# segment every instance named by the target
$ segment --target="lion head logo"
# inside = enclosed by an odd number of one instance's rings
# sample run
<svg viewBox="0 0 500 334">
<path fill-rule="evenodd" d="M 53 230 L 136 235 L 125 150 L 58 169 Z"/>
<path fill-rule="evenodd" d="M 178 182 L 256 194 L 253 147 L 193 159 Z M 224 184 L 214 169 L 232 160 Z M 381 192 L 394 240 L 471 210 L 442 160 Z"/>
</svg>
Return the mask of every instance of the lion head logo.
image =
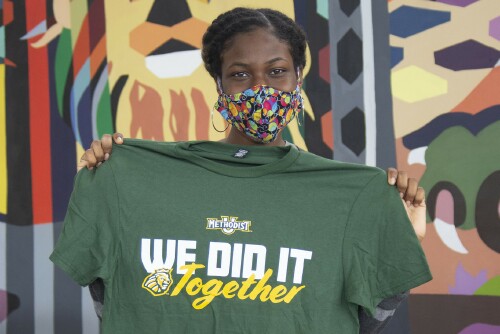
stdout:
<svg viewBox="0 0 500 334">
<path fill-rule="evenodd" d="M 146 276 L 143 282 L 142 287 L 148 291 L 154 296 L 161 296 L 167 294 L 168 291 L 173 282 L 171 274 L 171 269 L 162 268 L 156 270 L 152 273 Z"/>
</svg>

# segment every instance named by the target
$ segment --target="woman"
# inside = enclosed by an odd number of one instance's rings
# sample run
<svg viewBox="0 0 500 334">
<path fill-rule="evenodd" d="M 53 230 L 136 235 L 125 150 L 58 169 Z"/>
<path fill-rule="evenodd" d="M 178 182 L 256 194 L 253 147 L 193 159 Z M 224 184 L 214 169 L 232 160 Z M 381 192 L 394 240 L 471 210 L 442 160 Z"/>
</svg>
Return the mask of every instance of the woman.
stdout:
<svg viewBox="0 0 500 334">
<path fill-rule="evenodd" d="M 158 143 L 126 139 L 124 144 L 114 147 L 113 158 L 101 166 L 97 173 L 86 171 L 78 174 L 62 233 L 51 259 L 83 286 L 101 278 L 106 288 L 102 333 L 170 332 L 175 333 L 237 332 L 242 333 L 357 333 L 373 319 L 379 303 L 432 279 L 413 227 L 422 238 L 425 230 L 425 207 L 423 193 L 414 180 L 407 181 L 406 176 L 397 177 L 409 205 L 404 208 L 396 191 L 386 185 L 386 174 L 376 168 L 335 162 L 302 151 L 282 140 L 281 131 L 302 109 L 300 90 L 305 59 L 306 38 L 300 28 L 289 18 L 274 10 L 237 8 L 218 16 L 203 37 L 203 58 L 206 68 L 215 81 L 219 95 L 216 108 L 232 127 L 227 138 L 221 142 Z M 85 156 L 90 165 L 109 156 L 96 141 Z"/>
</svg>

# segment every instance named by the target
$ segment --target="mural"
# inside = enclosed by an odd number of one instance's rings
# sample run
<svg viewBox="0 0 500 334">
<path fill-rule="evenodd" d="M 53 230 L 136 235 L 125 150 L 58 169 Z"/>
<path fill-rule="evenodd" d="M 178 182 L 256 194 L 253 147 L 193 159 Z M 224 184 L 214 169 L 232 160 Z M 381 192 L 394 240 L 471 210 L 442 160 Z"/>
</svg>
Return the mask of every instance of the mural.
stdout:
<svg viewBox="0 0 500 334">
<path fill-rule="evenodd" d="M 494 148 L 500 145 L 500 11 L 496 0 L 395 0 L 384 2 L 334 0 L 238 1 L 210 0 L 72 0 L 20 1 L 0 0 L 0 256 L 0 333 L 98 333 L 99 327 L 87 289 L 81 289 L 47 259 L 59 234 L 72 187 L 77 159 L 95 138 L 118 130 L 128 137 L 167 141 L 203 139 L 218 140 L 224 136 L 213 128 L 225 129 L 221 116 L 209 116 L 216 97 L 215 85 L 200 62 L 201 35 L 218 14 L 236 6 L 267 7 L 277 9 L 292 17 L 305 29 L 309 36 L 308 63 L 305 73 L 306 114 L 302 127 L 294 121 L 285 132 L 286 139 L 307 150 L 326 157 L 387 167 L 394 164 L 420 179 L 428 194 L 428 234 L 423 243 L 435 280 L 413 291 L 408 312 L 403 308 L 403 322 L 394 322 L 388 332 L 408 332 L 407 318 L 414 333 L 492 333 L 500 331 L 500 319 L 494 311 L 500 309 L 500 150 Z"/>
<path fill-rule="evenodd" d="M 440 0 L 433 2 L 394 0 L 389 4 L 392 72 L 392 85 L 398 166 L 419 177 L 422 185 L 427 190 L 428 232 L 423 244 L 435 280 L 414 290 L 410 302 L 410 318 L 414 331 L 420 333 L 500 333 L 500 319 L 494 310 L 500 308 L 500 184 L 500 152 L 496 149 L 500 143 L 500 67 L 500 9 L 496 1 L 482 0 Z"/>
</svg>

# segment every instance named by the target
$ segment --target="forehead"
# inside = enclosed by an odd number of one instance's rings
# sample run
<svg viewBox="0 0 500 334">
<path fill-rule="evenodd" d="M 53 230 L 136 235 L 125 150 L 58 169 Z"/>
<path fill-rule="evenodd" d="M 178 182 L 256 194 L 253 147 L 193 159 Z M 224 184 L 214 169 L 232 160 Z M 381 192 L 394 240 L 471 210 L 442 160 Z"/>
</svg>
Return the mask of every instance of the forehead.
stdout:
<svg viewBox="0 0 500 334">
<path fill-rule="evenodd" d="M 267 62 L 271 59 L 280 57 L 288 61 L 292 64 L 293 62 L 289 47 L 287 43 L 278 39 L 271 31 L 264 29 L 257 29 L 252 31 L 238 34 L 234 36 L 222 54 L 222 68 L 229 66 L 234 62 L 242 63 L 252 65 L 262 64 Z"/>
</svg>

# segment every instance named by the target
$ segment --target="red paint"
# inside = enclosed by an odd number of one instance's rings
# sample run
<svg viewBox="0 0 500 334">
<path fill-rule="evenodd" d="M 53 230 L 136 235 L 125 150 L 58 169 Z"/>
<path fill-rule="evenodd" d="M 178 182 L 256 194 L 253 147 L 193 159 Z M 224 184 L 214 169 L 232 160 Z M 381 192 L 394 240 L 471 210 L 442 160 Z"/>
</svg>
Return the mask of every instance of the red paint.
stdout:
<svg viewBox="0 0 500 334">
<path fill-rule="evenodd" d="M 31 155 L 32 189 L 33 220 L 34 224 L 49 223 L 53 222 L 52 203 L 51 159 L 50 132 L 50 113 L 48 59 L 48 54 L 46 46 L 38 49 L 31 47 L 32 40 L 28 40 L 29 91 L 30 107 L 30 145 Z M 26 16 L 27 32 L 32 29 L 45 19 L 46 5 L 45 1 L 26 0 Z"/>
<path fill-rule="evenodd" d="M 90 54 L 89 39 L 88 14 L 86 15 L 83 21 L 74 47 L 73 56 L 73 69 L 76 77 L 87 60 Z"/>
<path fill-rule="evenodd" d="M 329 148 L 333 150 L 334 146 L 333 122 L 333 114 L 332 109 L 325 114 L 321 117 L 321 121 L 322 137 L 323 141 Z"/>
</svg>

